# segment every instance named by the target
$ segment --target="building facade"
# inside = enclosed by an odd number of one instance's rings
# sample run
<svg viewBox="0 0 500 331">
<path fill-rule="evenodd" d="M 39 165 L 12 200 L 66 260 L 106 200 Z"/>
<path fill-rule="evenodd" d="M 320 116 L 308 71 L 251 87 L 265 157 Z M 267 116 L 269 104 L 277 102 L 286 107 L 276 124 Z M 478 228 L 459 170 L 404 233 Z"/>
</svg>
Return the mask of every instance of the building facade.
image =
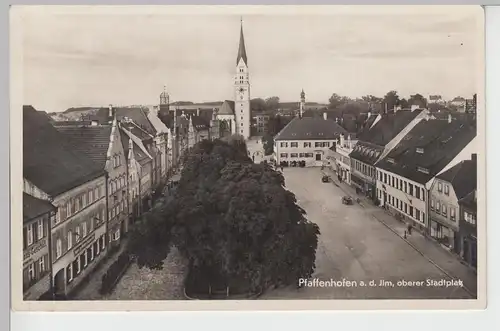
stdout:
<svg viewBox="0 0 500 331">
<path fill-rule="evenodd" d="M 328 162 L 327 158 L 331 147 L 333 147 L 341 134 L 345 133 L 344 129 L 338 125 L 335 121 L 325 118 L 302 118 L 296 117 L 283 128 L 275 137 L 274 150 L 274 158 L 278 164 L 289 165 L 302 161 L 308 166 L 325 166 Z"/>
<path fill-rule="evenodd" d="M 460 255 L 468 265 L 476 269 L 477 269 L 477 190 L 474 190 L 459 201 L 460 210 L 459 213 L 460 223 L 459 230 L 459 237 L 460 237 L 458 250 Z"/>
<path fill-rule="evenodd" d="M 51 261 L 50 249 L 51 243 L 50 228 L 49 223 L 54 220 L 56 212 L 56 207 L 46 200 L 36 198 L 26 193 L 23 193 L 23 300 L 37 300 L 43 298 L 52 298 L 53 292 L 52 292 Z"/>
<path fill-rule="evenodd" d="M 339 179 L 351 186 L 351 161 L 349 155 L 352 151 L 358 140 L 353 135 L 349 134 L 341 134 L 335 145 L 335 149 L 333 153 L 334 162 L 332 164 L 332 169 L 336 172 Z"/>
</svg>

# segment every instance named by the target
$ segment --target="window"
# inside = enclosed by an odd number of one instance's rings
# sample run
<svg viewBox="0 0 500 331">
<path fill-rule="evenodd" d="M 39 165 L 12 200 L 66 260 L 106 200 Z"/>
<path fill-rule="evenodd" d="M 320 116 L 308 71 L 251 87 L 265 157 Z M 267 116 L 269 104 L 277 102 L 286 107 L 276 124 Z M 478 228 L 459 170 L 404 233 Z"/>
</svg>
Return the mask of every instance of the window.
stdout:
<svg viewBox="0 0 500 331">
<path fill-rule="evenodd" d="M 280 145 L 280 147 L 288 147 L 288 143 L 286 142 L 281 142 Z"/>
<path fill-rule="evenodd" d="M 392 184 L 393 188 L 395 186 L 395 182 L 397 182 L 397 178 L 396 180 L 394 176 L 392 178 L 391 176 Z"/>
<path fill-rule="evenodd" d="M 420 192 L 421 192 L 420 188 L 416 187 L 415 188 L 415 197 L 418 199 L 420 199 Z"/>
<path fill-rule="evenodd" d="M 86 237 L 87 233 L 87 224 L 88 223 L 84 222 L 82 224 L 82 233 L 83 237 Z"/>
<path fill-rule="evenodd" d="M 305 153 L 299 153 L 299 157 L 302 157 L 300 158 L 305 157 Z"/>
<path fill-rule="evenodd" d="M 73 236 L 72 231 L 68 231 L 67 236 L 67 240 L 68 250 L 72 248 L 73 242 L 72 244 L 73 240 Z"/>
<path fill-rule="evenodd" d="M 35 270 L 34 265 L 32 262 L 30 265 L 29 263 L 28 269 L 28 273 L 29 279 L 30 281 L 34 280 L 36 276 L 35 275 Z"/>
<path fill-rule="evenodd" d="M 436 211 L 439 212 L 440 212 L 441 208 L 439 207 L 441 206 L 439 201 L 437 201 L 436 206 Z"/>
<path fill-rule="evenodd" d="M 313 157 L 313 153 L 305 153 L 305 157 L 312 158 Z"/>
<path fill-rule="evenodd" d="M 293 158 L 297 158 L 298 156 L 298 154 L 296 153 L 291 153 L 290 157 Z"/>
<path fill-rule="evenodd" d="M 413 184 L 410 183 L 409 186 L 409 194 L 413 196 L 413 187 L 414 189 Z"/>
<path fill-rule="evenodd" d="M 288 158 L 288 154 L 286 153 L 280 153 L 280 157 L 286 158 L 287 156 Z"/>
<path fill-rule="evenodd" d="M 447 195 L 449 195 L 449 185 L 445 185 L 444 188 L 444 193 Z"/>
<path fill-rule="evenodd" d="M 387 183 L 387 174 L 384 173 L 384 179 L 383 181 L 386 185 Z"/>
<path fill-rule="evenodd" d="M 467 222 L 474 225 L 476 224 L 476 220 L 475 215 L 472 214 L 467 212 L 464 212 L 464 217 Z"/>
<path fill-rule="evenodd" d="M 303 143 L 304 147 L 311 147 L 311 142 L 305 142 Z"/>
<path fill-rule="evenodd" d="M 29 224 L 27 227 L 27 242 L 28 246 L 32 245 L 34 240 L 33 229 L 33 224 Z"/>
<path fill-rule="evenodd" d="M 315 142 L 315 147 L 322 147 L 322 143 L 320 142 Z"/>
<path fill-rule="evenodd" d="M 403 182 L 401 178 L 399 181 L 399 189 L 402 190 L 403 186 Z"/>
<path fill-rule="evenodd" d="M 454 207 L 450 207 L 450 218 L 451 220 L 455 220 L 456 216 L 456 209 Z"/>
<path fill-rule="evenodd" d="M 291 142 L 291 147 L 298 147 L 298 142 Z"/>
<path fill-rule="evenodd" d="M 408 184 L 407 182 L 404 182 L 404 191 L 406 194 L 408 190 L 408 186 L 407 188 Z"/>
<path fill-rule="evenodd" d="M 409 208 L 409 215 L 413 217 L 413 208 L 411 205 Z"/>
<path fill-rule="evenodd" d="M 45 256 L 42 256 L 39 260 L 39 273 L 42 274 L 45 272 Z"/>
<path fill-rule="evenodd" d="M 120 231 L 118 228 L 113 234 L 113 240 L 116 241 L 120 239 Z"/>
<path fill-rule="evenodd" d="M 88 250 L 85 250 L 83 256 L 84 267 L 87 267 L 89 261 Z"/>
<path fill-rule="evenodd" d="M 61 257 L 62 253 L 62 242 L 60 238 L 59 237 L 56 241 L 56 259 Z"/>
<path fill-rule="evenodd" d="M 73 279 L 73 272 L 72 263 L 70 263 L 67 268 L 67 280 L 69 284 Z"/>
<path fill-rule="evenodd" d="M 443 191 L 442 184 L 440 181 L 438 184 L 438 192 L 442 192 Z"/>
<path fill-rule="evenodd" d="M 420 221 L 420 210 L 416 209 L 415 210 L 415 218 Z"/>
<path fill-rule="evenodd" d="M 442 207 L 442 214 L 443 216 L 447 216 L 447 206 L 443 204 Z"/>
<path fill-rule="evenodd" d="M 407 203 L 404 203 L 404 212 L 407 213 L 408 213 L 408 207 Z"/>
<path fill-rule="evenodd" d="M 429 170 L 426 168 L 421 167 L 417 167 L 417 171 L 421 172 L 425 174 L 429 174 Z"/>
<path fill-rule="evenodd" d="M 94 193 L 94 201 L 98 199 L 99 197 L 99 189 L 97 188 L 95 188 Z"/>
<path fill-rule="evenodd" d="M 44 236 L 44 231 L 43 224 L 44 224 L 43 220 L 38 220 L 37 225 L 37 239 L 39 240 L 43 238 Z"/>
<path fill-rule="evenodd" d="M 81 238 L 80 228 L 78 225 L 75 230 L 76 234 L 75 232 L 75 241 L 78 243 L 79 242 Z"/>
</svg>

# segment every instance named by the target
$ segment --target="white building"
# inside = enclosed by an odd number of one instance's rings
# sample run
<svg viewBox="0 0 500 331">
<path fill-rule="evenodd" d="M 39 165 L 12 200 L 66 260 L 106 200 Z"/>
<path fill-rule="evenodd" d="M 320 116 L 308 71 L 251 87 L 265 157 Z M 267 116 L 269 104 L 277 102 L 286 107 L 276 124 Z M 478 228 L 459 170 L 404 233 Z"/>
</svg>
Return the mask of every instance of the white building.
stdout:
<svg viewBox="0 0 500 331">
<path fill-rule="evenodd" d="M 384 157 L 376 163 L 376 180 L 377 195 L 381 205 L 386 207 L 403 220 L 421 230 L 429 231 L 429 193 L 436 176 L 444 172 L 463 160 L 468 159 L 475 150 L 475 143 L 476 129 L 475 124 L 467 121 L 431 119 L 422 121 L 406 134 L 399 144 Z"/>
<path fill-rule="evenodd" d="M 336 171 L 338 176 L 340 176 L 341 180 L 345 182 L 350 185 L 351 181 L 351 161 L 349 155 L 352 151 L 357 142 L 357 138 L 355 138 L 353 134 L 341 134 L 339 138 L 336 143 L 334 152 L 332 153 L 335 160 L 332 165 L 334 171 Z"/>
<path fill-rule="evenodd" d="M 336 142 L 341 134 L 346 134 L 345 130 L 333 120 L 327 119 L 326 112 L 323 118 L 303 117 L 304 118 L 297 117 L 287 124 L 275 137 L 274 153 L 275 159 L 278 165 L 285 161 L 289 166 L 295 161 L 305 161 L 305 166 L 323 166 L 328 162 L 327 158 L 330 149 Z"/>
</svg>

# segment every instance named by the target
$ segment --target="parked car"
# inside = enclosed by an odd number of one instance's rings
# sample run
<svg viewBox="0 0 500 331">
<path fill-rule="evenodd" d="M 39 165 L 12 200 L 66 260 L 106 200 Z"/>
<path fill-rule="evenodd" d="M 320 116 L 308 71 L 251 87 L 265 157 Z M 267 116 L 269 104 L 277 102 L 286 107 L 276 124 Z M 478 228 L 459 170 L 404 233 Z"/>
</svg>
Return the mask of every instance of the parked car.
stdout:
<svg viewBox="0 0 500 331">
<path fill-rule="evenodd" d="M 322 181 L 323 183 L 327 183 L 330 182 L 330 177 L 326 175 L 322 176 Z"/>
<path fill-rule="evenodd" d="M 346 205 L 352 205 L 353 203 L 353 201 L 351 197 L 349 196 L 343 196 L 342 199 L 342 203 Z"/>
</svg>

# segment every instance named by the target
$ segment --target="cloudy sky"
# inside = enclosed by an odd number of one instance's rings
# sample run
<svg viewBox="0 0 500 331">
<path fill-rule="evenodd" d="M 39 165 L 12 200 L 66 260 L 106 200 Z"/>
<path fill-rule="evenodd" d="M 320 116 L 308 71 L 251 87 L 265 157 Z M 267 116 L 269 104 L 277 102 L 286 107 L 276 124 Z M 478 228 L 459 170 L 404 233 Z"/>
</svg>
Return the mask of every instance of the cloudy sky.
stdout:
<svg viewBox="0 0 500 331">
<path fill-rule="evenodd" d="M 150 8 L 118 10 L 101 9 L 61 11 L 32 9 L 23 13 L 22 27 L 23 103 L 51 112 L 77 106 L 155 104 L 165 84 L 172 100 L 209 101 L 231 99 L 233 95 L 232 83 L 238 45 L 241 13 L 249 62 L 252 98 L 277 95 L 284 101 L 296 101 L 303 87 L 309 101 L 326 102 L 332 93 L 354 97 L 369 94 L 380 96 L 393 89 L 403 96 L 416 93 L 441 95 L 446 98 L 471 95 L 477 91 L 478 53 L 483 51 L 478 47 L 478 10 L 434 10 L 431 6 L 424 10 L 357 10 L 291 10 L 253 11 L 243 10 L 221 11 L 213 10 L 211 14 L 199 10 L 178 12 Z"/>
</svg>

